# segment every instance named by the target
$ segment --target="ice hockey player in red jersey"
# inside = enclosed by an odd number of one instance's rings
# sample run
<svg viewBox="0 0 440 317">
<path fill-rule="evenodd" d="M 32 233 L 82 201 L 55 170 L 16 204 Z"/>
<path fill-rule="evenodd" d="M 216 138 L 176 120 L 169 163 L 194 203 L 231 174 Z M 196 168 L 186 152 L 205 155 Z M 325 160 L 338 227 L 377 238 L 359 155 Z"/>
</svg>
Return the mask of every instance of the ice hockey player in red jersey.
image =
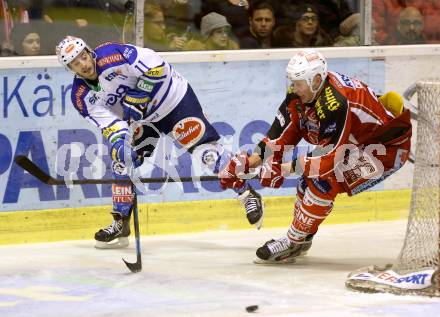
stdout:
<svg viewBox="0 0 440 317">
<path fill-rule="evenodd" d="M 267 135 L 258 145 L 252 155 L 242 153 L 233 157 L 221 172 L 221 187 L 226 188 L 238 188 L 243 185 L 243 176 L 260 166 L 260 181 L 263 186 L 277 188 L 281 186 L 286 175 L 294 172 L 301 175 L 298 181 L 296 200 L 294 207 L 294 218 L 285 236 L 268 241 L 258 249 L 256 263 L 274 263 L 291 262 L 309 249 L 319 226 L 332 210 L 335 197 L 340 193 L 346 193 L 351 196 L 370 188 L 383 180 L 401 168 L 408 158 L 412 130 L 409 111 L 403 108 L 403 100 L 396 92 L 389 92 L 379 98 L 370 87 L 358 80 L 345 75 L 327 70 L 327 61 L 321 53 L 313 49 L 307 49 L 295 54 L 288 63 L 286 71 L 289 84 L 289 90 Z M 305 155 L 300 155 L 291 162 L 283 162 L 283 154 L 296 146 L 302 139 L 316 146 L 315 150 Z"/>
</svg>

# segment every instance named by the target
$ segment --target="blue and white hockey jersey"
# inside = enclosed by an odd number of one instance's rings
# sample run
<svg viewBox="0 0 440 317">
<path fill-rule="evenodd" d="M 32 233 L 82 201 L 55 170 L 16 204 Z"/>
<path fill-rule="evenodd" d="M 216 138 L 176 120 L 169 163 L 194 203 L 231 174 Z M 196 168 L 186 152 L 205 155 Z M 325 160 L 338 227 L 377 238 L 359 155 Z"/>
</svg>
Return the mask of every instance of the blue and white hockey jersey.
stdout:
<svg viewBox="0 0 440 317">
<path fill-rule="evenodd" d="M 136 88 L 140 76 L 144 79 L 138 83 L 148 86 L 142 88 L 150 89 L 150 109 L 144 121 L 155 122 L 159 121 L 172 111 L 179 103 L 187 91 L 188 85 L 187 80 L 176 72 L 171 65 L 166 62 L 153 50 L 134 46 L 108 42 L 97 47 L 94 51 L 96 55 L 96 69 L 98 76 L 98 85 L 93 86 L 84 79 L 76 76 L 73 83 L 71 98 L 73 104 L 80 114 L 99 128 L 107 139 L 111 142 L 120 137 L 124 137 L 128 132 L 128 123 L 122 120 L 123 111 L 121 101 L 128 89 Z"/>
</svg>

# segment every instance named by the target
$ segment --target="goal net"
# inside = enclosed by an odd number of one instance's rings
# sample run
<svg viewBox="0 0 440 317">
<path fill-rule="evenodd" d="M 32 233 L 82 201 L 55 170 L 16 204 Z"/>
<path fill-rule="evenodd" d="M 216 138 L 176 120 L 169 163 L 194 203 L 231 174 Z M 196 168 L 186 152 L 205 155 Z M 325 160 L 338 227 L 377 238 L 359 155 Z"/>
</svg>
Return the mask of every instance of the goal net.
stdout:
<svg viewBox="0 0 440 317">
<path fill-rule="evenodd" d="M 440 80 L 425 80 L 417 83 L 417 98 L 418 102 L 417 123 L 417 141 L 416 145 L 412 195 L 406 234 L 403 246 L 395 263 L 381 267 L 374 265 L 350 273 L 346 281 L 346 286 L 350 289 L 366 292 L 387 292 L 397 294 L 412 294 L 417 295 L 440 296 L 440 285 L 438 274 L 440 253 L 439 248 L 440 239 L 439 234 L 440 220 L 439 185 L 440 159 L 439 144 Z"/>
</svg>

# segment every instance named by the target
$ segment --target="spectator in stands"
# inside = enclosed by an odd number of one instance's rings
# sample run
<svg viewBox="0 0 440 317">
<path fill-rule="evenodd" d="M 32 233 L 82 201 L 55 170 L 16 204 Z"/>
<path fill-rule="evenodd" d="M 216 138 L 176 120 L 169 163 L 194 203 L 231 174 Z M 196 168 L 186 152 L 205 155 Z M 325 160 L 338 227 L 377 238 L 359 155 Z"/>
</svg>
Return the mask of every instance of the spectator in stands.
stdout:
<svg viewBox="0 0 440 317">
<path fill-rule="evenodd" d="M 390 34 L 385 41 L 385 44 L 389 45 L 408 44 L 422 44 L 426 43 L 426 39 L 422 33 L 423 29 L 423 16 L 417 8 L 411 7 L 407 7 L 401 11 L 399 15 L 399 19 L 397 25 L 397 29 L 395 33 Z"/>
<path fill-rule="evenodd" d="M 332 40 L 328 34 L 320 27 L 319 14 L 316 8 L 309 4 L 305 4 L 298 6 L 295 12 L 293 12 L 292 19 L 294 23 L 293 31 L 292 36 L 292 47 L 306 47 L 327 46 L 332 45 Z"/>
<path fill-rule="evenodd" d="M 375 38 L 378 44 L 384 44 L 386 41 L 388 36 L 390 36 L 397 31 L 399 15 L 402 10 L 407 7 L 413 7 L 419 10 L 423 17 L 423 31 L 428 43 L 438 43 L 440 40 L 440 28 L 438 27 L 440 23 L 440 1 L 436 0 L 373 0 L 373 17 L 375 28 Z"/>
<path fill-rule="evenodd" d="M 152 49 L 156 51 L 160 51 L 181 50 L 185 44 L 186 40 L 183 36 L 179 36 L 174 33 L 167 34 L 167 27 L 165 21 L 164 14 L 162 9 L 159 5 L 155 4 L 145 3 L 144 10 L 144 46 Z"/>
<path fill-rule="evenodd" d="M 331 38 L 335 38 L 340 35 L 339 32 L 339 24 L 352 14 L 354 12 L 351 10 L 347 0 L 284 0 L 279 2 L 278 16 L 276 16 L 278 25 L 288 25 L 291 18 L 291 14 L 297 10 L 297 8 L 305 4 L 311 4 L 319 13 L 321 27 Z"/>
<path fill-rule="evenodd" d="M 195 18 L 195 23 L 198 27 L 200 18 L 212 12 L 215 12 L 225 17 L 231 26 L 232 33 L 236 36 L 240 33 L 245 32 L 248 27 L 248 17 L 249 1 L 245 0 L 203 0 L 201 3 L 201 12 L 198 17 Z"/>
<path fill-rule="evenodd" d="M 144 10 L 144 46 L 152 49 L 156 51 L 167 51 L 169 47 L 168 45 L 165 30 L 166 32 L 166 27 L 164 15 L 162 10 L 160 6 L 153 4 L 145 3 Z"/>
<path fill-rule="evenodd" d="M 187 50 L 219 50 L 238 49 L 239 45 L 231 38 L 231 26 L 225 17 L 215 12 L 211 12 L 203 17 L 201 21 L 201 34 L 205 41 L 199 41 L 194 39 L 187 42 L 183 49 Z"/>
<path fill-rule="evenodd" d="M 180 0 L 150 0 L 151 3 L 155 2 L 160 5 L 165 16 L 166 27 L 167 29 L 167 34 L 172 32 L 179 35 L 185 33 L 188 27 L 194 28 L 193 21 L 194 16 L 195 12 L 191 12 L 193 11 L 191 5 L 198 1 Z"/>
<path fill-rule="evenodd" d="M 238 35 L 240 47 L 243 48 L 253 49 L 260 48 L 272 48 L 272 33 L 275 26 L 275 11 L 270 2 L 264 0 L 253 3 L 250 7 L 249 12 L 249 27 L 245 32 Z"/>
<path fill-rule="evenodd" d="M 15 51 L 16 55 L 25 56 L 29 56 L 44 55 L 45 52 L 42 49 L 41 39 L 40 35 L 42 34 L 41 29 L 39 24 L 35 23 L 26 23 L 18 24 L 12 29 L 11 36 L 11 41 Z"/>
<path fill-rule="evenodd" d="M 357 46 L 361 45 L 360 36 L 360 13 L 356 13 L 351 15 L 342 22 L 339 27 L 341 35 L 337 37 L 333 46 Z"/>
<path fill-rule="evenodd" d="M 59 39 L 63 37 L 67 34 L 83 38 L 91 47 L 95 47 L 99 45 L 104 41 L 117 41 L 122 40 L 118 23 L 125 13 L 124 4 L 129 1 L 100 1 L 78 0 L 45 0 L 44 3 L 43 17 L 46 22 L 53 23 L 52 27 L 48 33 L 44 33 L 44 38 L 50 38 L 51 46 L 50 44 L 52 54 L 53 47 L 59 43 Z M 27 1 L 27 2 L 36 3 L 41 2 L 40 0 L 36 1 Z"/>
<path fill-rule="evenodd" d="M 9 56 L 13 56 L 14 54 L 14 50 L 13 46 L 10 42 L 4 41 L 1 43 L 0 52 L 0 56 L 5 57 Z"/>
</svg>

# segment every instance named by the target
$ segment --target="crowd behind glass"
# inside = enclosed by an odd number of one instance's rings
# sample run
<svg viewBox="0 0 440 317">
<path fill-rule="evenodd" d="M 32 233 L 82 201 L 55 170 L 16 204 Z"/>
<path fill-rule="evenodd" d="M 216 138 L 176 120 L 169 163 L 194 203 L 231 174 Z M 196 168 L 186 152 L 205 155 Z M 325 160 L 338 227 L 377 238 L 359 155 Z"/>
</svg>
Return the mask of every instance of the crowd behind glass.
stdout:
<svg viewBox="0 0 440 317">
<path fill-rule="evenodd" d="M 360 34 L 360 0 L 145 0 L 144 5 L 144 46 L 159 51 L 177 51 L 200 50 L 279 48 L 337 46 L 362 46 Z M 116 41 L 135 44 L 133 8 L 137 5 L 133 1 L 121 0 L 108 1 L 104 0 L 0 0 L 0 39 L 2 56 L 54 55 L 53 49 L 57 42 L 66 35 L 73 35 L 81 37 L 92 47 L 106 41 Z M 372 17 L 371 44 L 376 45 L 386 45 L 440 43 L 440 0 L 372 0 Z"/>
</svg>

